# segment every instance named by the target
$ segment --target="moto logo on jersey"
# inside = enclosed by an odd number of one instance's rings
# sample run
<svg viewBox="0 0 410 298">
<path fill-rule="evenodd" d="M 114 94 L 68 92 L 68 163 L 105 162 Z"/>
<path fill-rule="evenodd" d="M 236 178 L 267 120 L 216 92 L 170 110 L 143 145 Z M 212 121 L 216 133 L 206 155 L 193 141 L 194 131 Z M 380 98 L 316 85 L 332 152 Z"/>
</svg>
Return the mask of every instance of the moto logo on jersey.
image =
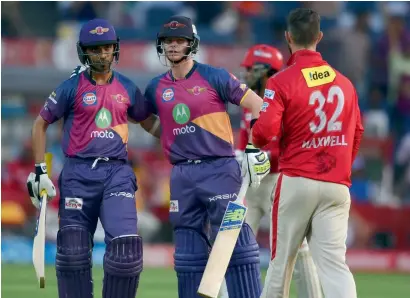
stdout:
<svg viewBox="0 0 410 298">
<path fill-rule="evenodd" d="M 306 82 L 309 88 L 310 87 L 314 87 L 327 84 L 333 82 L 336 76 L 336 74 L 334 70 L 328 65 L 324 65 L 324 66 L 317 67 L 307 68 L 301 70 Z"/>
<path fill-rule="evenodd" d="M 187 125 L 186 126 L 181 128 L 177 128 L 173 129 L 173 135 L 181 135 L 185 134 L 194 133 L 196 130 L 195 126 L 191 126 Z"/>
<path fill-rule="evenodd" d="M 190 119 L 190 110 L 187 105 L 180 103 L 182 104 L 178 104 L 174 107 L 172 112 L 174 121 L 177 123 L 182 125 L 183 124 L 187 123 Z"/>
<path fill-rule="evenodd" d="M 111 125 L 112 119 L 112 117 L 110 111 L 104 108 L 103 108 L 99 110 L 99 111 L 96 115 L 95 120 L 96 126 L 101 129 L 103 129 L 107 128 Z"/>
<path fill-rule="evenodd" d="M 114 133 L 110 131 L 106 130 L 104 131 L 92 131 L 91 134 L 91 138 L 100 138 L 113 139 L 114 137 Z"/>
<path fill-rule="evenodd" d="M 94 91 L 92 92 L 87 92 L 83 94 L 83 106 L 87 106 L 96 105 L 97 103 L 97 99 L 96 92 Z"/>
</svg>

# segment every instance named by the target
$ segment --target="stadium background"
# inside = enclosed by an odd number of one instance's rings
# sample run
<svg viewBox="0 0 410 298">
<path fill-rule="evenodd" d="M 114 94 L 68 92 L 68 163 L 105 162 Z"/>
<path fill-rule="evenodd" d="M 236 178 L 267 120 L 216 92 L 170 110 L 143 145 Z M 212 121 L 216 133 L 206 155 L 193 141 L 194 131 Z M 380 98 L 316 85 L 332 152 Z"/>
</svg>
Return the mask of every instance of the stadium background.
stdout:
<svg viewBox="0 0 410 298">
<path fill-rule="evenodd" d="M 347 243 L 348 247 L 348 263 L 356 273 L 358 288 L 363 297 L 403 297 L 410 293 L 410 49 L 410 2 L 198 2 L 2 2 L 1 30 L 2 34 L 1 108 L 2 142 L 1 152 L 2 242 L 2 297 L 22 297 L 29 292 L 32 297 L 56 297 L 53 267 L 57 227 L 56 198 L 48 213 L 48 239 L 46 257 L 49 268 L 48 275 L 51 285 L 43 293 L 36 288 L 35 274 L 31 266 L 31 247 L 36 215 L 26 192 L 26 179 L 33 166 L 30 141 L 31 126 L 46 98 L 60 82 L 68 78 L 73 68 L 79 64 L 75 46 L 79 29 L 84 22 L 95 17 L 107 18 L 112 22 L 121 38 L 121 52 L 118 70 L 131 77 L 143 91 L 151 78 L 167 69 L 158 62 L 154 44 L 156 33 L 166 18 L 175 14 L 183 14 L 191 17 L 196 25 L 201 39 L 198 61 L 225 68 L 240 78 L 243 71 L 239 66 L 248 46 L 258 43 L 266 43 L 279 47 L 287 59 L 289 55 L 283 36 L 288 12 L 295 7 L 310 7 L 321 13 L 324 38 L 318 49 L 329 63 L 350 78 L 359 92 L 363 120 L 366 131 L 359 155 L 353 166 L 352 206 Z M 168 182 L 170 167 L 164 159 L 159 144 L 137 126 L 131 124 L 129 152 L 139 183 L 137 206 L 139 213 L 139 231 L 145 240 L 144 262 L 147 269 L 141 283 L 141 297 L 176 297 L 176 280 L 172 270 L 172 231 L 168 222 L 169 194 Z M 54 153 L 53 180 L 57 181 L 63 162 L 63 157 L 59 145 L 61 123 L 49 127 L 47 150 Z M 102 229 L 98 229 L 95 237 L 96 243 L 93 257 L 96 268 L 96 285 L 101 285 L 101 262 L 104 249 Z M 264 218 L 259 238 L 262 266 L 267 268 L 268 256 L 268 219 Z M 232 105 L 229 110 L 234 128 L 238 131 L 240 123 L 240 110 Z"/>
</svg>

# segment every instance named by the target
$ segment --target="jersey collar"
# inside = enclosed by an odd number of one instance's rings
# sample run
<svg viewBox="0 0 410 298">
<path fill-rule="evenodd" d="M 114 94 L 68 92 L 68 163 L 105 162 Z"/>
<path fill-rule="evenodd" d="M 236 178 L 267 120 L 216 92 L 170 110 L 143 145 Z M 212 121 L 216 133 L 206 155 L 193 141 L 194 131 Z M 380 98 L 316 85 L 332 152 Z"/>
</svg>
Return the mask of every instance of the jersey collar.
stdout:
<svg viewBox="0 0 410 298">
<path fill-rule="evenodd" d="M 307 61 L 311 62 L 318 61 L 318 62 L 323 60 L 321 54 L 318 52 L 310 50 L 304 50 L 299 50 L 292 54 L 287 63 L 288 67 L 296 62 L 300 62 Z"/>
<path fill-rule="evenodd" d="M 188 79 L 194 72 L 196 69 L 198 64 L 197 61 L 193 60 L 194 63 L 192 68 L 191 69 L 185 77 L 184 79 Z M 178 80 L 173 77 L 172 70 L 169 70 L 169 75 L 171 79 L 173 82 L 178 81 Z"/>
<path fill-rule="evenodd" d="M 91 84 L 96 85 L 97 85 L 93 78 L 90 75 L 88 71 L 89 70 L 87 70 L 83 72 L 84 74 L 84 76 Z M 108 82 L 107 83 L 107 84 L 111 84 L 114 78 L 115 74 L 114 70 L 113 72 L 112 70 L 112 74 Z M 100 85 L 103 86 L 105 85 Z"/>
</svg>

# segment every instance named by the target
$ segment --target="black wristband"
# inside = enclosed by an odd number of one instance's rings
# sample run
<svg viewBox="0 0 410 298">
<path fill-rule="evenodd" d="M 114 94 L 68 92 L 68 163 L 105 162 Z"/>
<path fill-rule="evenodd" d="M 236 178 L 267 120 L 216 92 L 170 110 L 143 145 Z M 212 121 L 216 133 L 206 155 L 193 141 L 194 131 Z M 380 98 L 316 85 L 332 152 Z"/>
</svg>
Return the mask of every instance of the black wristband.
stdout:
<svg viewBox="0 0 410 298">
<path fill-rule="evenodd" d="M 47 168 L 45 163 L 41 163 L 39 164 L 35 164 L 35 174 L 38 175 L 47 174 Z"/>
<path fill-rule="evenodd" d="M 255 124 L 258 119 L 259 118 L 254 118 L 256 119 L 252 119 L 250 122 L 250 128 L 251 130 L 254 124 Z"/>
<path fill-rule="evenodd" d="M 246 147 L 244 152 L 247 154 L 248 153 L 257 153 L 261 151 L 257 148 L 255 148 L 253 144 L 249 143 L 248 143 Z"/>
</svg>

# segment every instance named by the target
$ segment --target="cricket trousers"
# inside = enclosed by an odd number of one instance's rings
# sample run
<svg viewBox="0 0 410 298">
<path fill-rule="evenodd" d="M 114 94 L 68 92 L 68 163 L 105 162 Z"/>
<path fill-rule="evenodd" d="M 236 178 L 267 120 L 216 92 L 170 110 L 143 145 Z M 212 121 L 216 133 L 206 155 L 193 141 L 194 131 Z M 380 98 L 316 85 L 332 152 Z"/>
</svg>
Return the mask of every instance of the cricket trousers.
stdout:
<svg viewBox="0 0 410 298">
<path fill-rule="evenodd" d="M 137 214 L 135 198 L 135 193 L 137 190 L 137 184 L 135 175 L 130 165 L 125 160 L 108 160 L 110 161 L 90 159 L 67 158 L 64 166 L 59 178 L 60 200 L 59 209 L 59 223 L 60 229 L 69 225 L 81 226 L 87 229 L 92 236 L 94 235 L 99 217 L 105 232 L 105 242 L 109 243 L 111 239 L 120 236 L 137 234 Z"/>
<path fill-rule="evenodd" d="M 306 235 L 312 256 L 317 268 L 318 275 L 326 298 L 357 298 L 356 288 L 354 279 L 345 261 L 346 249 L 345 241 L 347 237 L 348 221 L 350 205 L 350 196 L 348 187 L 338 184 L 325 182 L 299 177 L 291 177 L 280 174 L 273 193 L 273 202 L 271 214 L 271 258 L 261 298 L 288 298 L 291 279 L 299 247 Z"/>
<path fill-rule="evenodd" d="M 182 227 L 196 230 L 209 235 L 212 241 L 216 236 L 229 201 L 234 201 L 237 197 L 242 181 L 240 166 L 234 158 L 219 158 L 200 161 L 182 163 L 174 166 L 171 173 L 170 189 L 171 193 L 170 221 L 175 229 Z"/>
<path fill-rule="evenodd" d="M 246 204 L 248 208 L 246 219 L 246 221 L 256 235 L 258 231 L 260 225 L 260 221 L 265 214 L 269 214 L 271 209 L 272 203 L 272 192 L 274 188 L 275 184 L 277 180 L 278 174 L 269 174 L 263 178 L 259 187 L 255 189 L 253 188 L 249 188 L 246 195 Z"/>
</svg>

